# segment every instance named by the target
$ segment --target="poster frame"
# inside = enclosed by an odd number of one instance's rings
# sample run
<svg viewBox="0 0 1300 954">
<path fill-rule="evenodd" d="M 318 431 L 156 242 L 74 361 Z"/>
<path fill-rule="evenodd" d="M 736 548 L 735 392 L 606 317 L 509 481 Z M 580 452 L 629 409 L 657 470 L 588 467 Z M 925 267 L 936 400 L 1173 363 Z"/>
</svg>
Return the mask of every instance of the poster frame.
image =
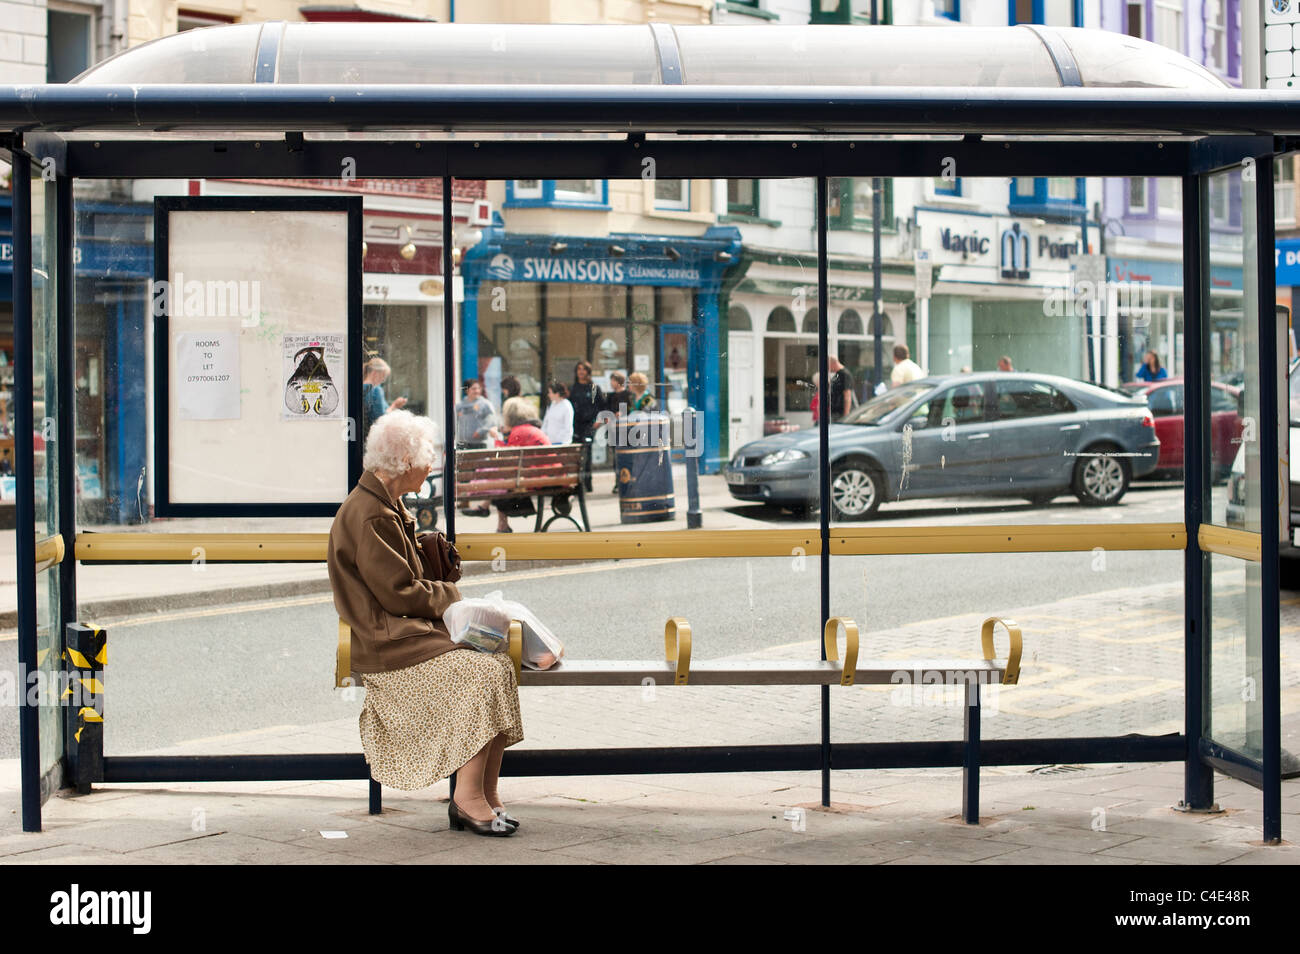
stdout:
<svg viewBox="0 0 1300 954">
<path fill-rule="evenodd" d="M 154 431 L 154 517 L 334 517 L 344 498 L 356 485 L 362 473 L 361 417 L 362 363 L 362 277 L 363 201 L 361 196 L 298 196 L 238 195 L 234 196 L 159 196 L 154 199 L 154 279 L 147 305 L 152 309 L 157 282 L 169 280 L 169 219 L 172 212 L 236 211 L 265 212 L 316 212 L 347 215 L 347 304 L 345 417 L 357 422 L 344 446 L 347 457 L 347 486 L 338 500 L 276 502 L 272 501 L 175 502 L 170 498 L 170 428 L 171 320 L 172 296 L 167 296 L 167 312 L 154 318 L 153 371 Z"/>
</svg>

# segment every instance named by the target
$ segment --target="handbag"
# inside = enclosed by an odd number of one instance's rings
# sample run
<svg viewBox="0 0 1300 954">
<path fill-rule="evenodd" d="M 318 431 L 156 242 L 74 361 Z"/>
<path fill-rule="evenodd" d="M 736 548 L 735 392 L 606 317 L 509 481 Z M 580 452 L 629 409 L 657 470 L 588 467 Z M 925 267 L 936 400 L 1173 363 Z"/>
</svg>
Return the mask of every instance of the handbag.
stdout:
<svg viewBox="0 0 1300 954">
<path fill-rule="evenodd" d="M 418 541 L 430 570 L 430 578 L 444 582 L 457 582 L 461 577 L 461 557 L 454 545 L 439 531 L 433 531 L 423 535 Z"/>
</svg>

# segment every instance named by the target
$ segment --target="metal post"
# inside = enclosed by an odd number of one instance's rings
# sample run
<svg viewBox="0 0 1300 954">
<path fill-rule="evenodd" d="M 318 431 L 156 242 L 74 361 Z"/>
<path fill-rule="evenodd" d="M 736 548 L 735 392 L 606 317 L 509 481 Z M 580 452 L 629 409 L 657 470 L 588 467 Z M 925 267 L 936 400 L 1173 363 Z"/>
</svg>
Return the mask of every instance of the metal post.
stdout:
<svg viewBox="0 0 1300 954">
<path fill-rule="evenodd" d="M 75 492 L 76 487 L 75 392 L 75 312 L 74 217 L 72 179 L 64 174 L 56 178 L 56 243 L 55 300 L 58 344 L 57 371 L 58 400 L 56 428 L 58 464 L 58 503 L 59 531 L 63 539 L 66 557 L 59 566 L 60 584 L 60 623 L 76 619 L 76 562 L 74 558 L 76 529 Z"/>
<path fill-rule="evenodd" d="M 443 175 L 442 180 L 443 250 L 443 322 L 444 344 L 444 445 L 443 506 L 445 517 L 445 533 L 449 541 L 454 541 L 456 536 L 455 519 L 455 425 L 454 414 L 455 396 L 458 392 L 458 384 L 455 380 L 454 324 L 457 319 L 454 308 L 454 266 L 452 254 L 453 228 L 452 177 Z M 376 795 L 372 791 L 372 805 Z"/>
<path fill-rule="evenodd" d="M 688 503 L 687 510 L 687 526 L 689 530 L 702 527 L 702 517 L 700 509 L 698 480 L 699 422 L 699 414 L 697 410 L 689 406 L 683 410 L 683 425 L 687 433 L 695 436 L 697 454 L 692 452 L 688 447 L 685 459 Z"/>
<path fill-rule="evenodd" d="M 39 706 L 28 701 L 27 680 L 37 672 L 37 615 L 35 587 L 35 525 L 33 419 L 33 326 L 31 172 L 30 158 L 17 146 L 11 152 L 13 259 L 14 383 L 14 465 L 17 478 L 15 518 L 16 532 L 18 647 L 21 698 L 19 703 L 22 830 L 41 831 Z"/>
<path fill-rule="evenodd" d="M 382 814 L 382 785 L 372 777 L 369 780 L 369 814 L 374 815 Z"/>
<path fill-rule="evenodd" d="M 1208 334 L 1204 316 L 1205 286 L 1208 280 L 1208 230 L 1203 231 L 1203 212 L 1198 175 L 1183 176 L 1184 355 L 1185 391 L 1184 436 L 1184 504 L 1187 544 L 1184 552 L 1185 648 L 1185 736 L 1187 741 L 1184 799 L 1178 808 L 1188 811 L 1215 811 L 1213 769 L 1200 758 L 1200 745 L 1207 732 L 1205 700 L 1208 691 L 1209 645 L 1205 632 L 1208 605 L 1205 590 L 1205 558 L 1199 547 L 1198 531 L 1207 507 L 1205 477 L 1207 458 L 1203 405 L 1209 382 L 1204 360 L 1208 347 Z"/>
<path fill-rule="evenodd" d="M 966 824 L 979 825 L 979 794 L 981 707 L 979 681 L 967 683 L 964 711 L 963 786 L 962 811 L 963 820 Z"/>
<path fill-rule="evenodd" d="M 873 307 L 873 341 L 874 369 L 872 387 L 872 394 L 883 381 L 883 343 L 882 334 L 883 314 L 882 310 L 883 292 L 882 286 L 883 276 L 881 257 L 881 231 L 882 227 L 881 206 L 883 191 L 883 179 L 873 177 L 872 182 L 873 219 L 872 238 Z M 826 314 L 824 301 L 821 306 L 824 322 Z"/>
<path fill-rule="evenodd" d="M 828 269 L 827 265 L 829 182 L 824 175 L 817 178 L 817 254 L 818 276 L 818 355 L 820 388 L 819 407 L 819 491 L 820 495 L 819 528 L 821 558 L 819 563 L 820 585 L 820 627 L 818 631 L 822 632 L 830 615 L 830 516 L 831 512 L 829 446 L 829 425 L 831 414 L 829 400 Z M 830 807 L 830 770 L 831 754 L 830 733 L 829 686 L 821 686 L 821 745 L 822 805 Z M 825 641 L 819 641 L 821 645 L 821 659 L 826 660 Z"/>
<path fill-rule="evenodd" d="M 106 656 L 106 630 L 80 623 L 70 623 L 65 628 L 65 660 L 64 671 L 70 677 L 68 684 L 73 693 L 72 704 L 64 706 L 65 744 L 67 771 L 64 778 L 81 794 L 89 794 L 93 782 L 104 780 L 103 734 L 104 722 L 103 673 Z"/>
<path fill-rule="evenodd" d="M 1257 162 L 1255 189 L 1256 215 L 1256 266 L 1258 273 L 1259 414 L 1261 506 L 1261 684 L 1259 693 L 1262 737 L 1263 841 L 1276 844 L 1281 840 L 1280 621 L 1279 572 L 1279 393 L 1279 352 L 1275 302 L 1273 161 L 1270 154 Z"/>
</svg>

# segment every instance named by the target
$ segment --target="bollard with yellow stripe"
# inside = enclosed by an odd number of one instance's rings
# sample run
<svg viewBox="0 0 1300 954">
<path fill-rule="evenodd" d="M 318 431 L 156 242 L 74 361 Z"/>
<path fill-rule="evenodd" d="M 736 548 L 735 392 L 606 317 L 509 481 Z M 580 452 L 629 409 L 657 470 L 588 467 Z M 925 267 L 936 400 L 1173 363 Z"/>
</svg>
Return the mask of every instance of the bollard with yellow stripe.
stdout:
<svg viewBox="0 0 1300 954">
<path fill-rule="evenodd" d="M 104 668 L 106 661 L 106 629 L 82 623 L 69 623 L 65 631 L 65 649 L 62 656 L 64 678 L 59 702 L 63 706 L 66 736 L 65 748 L 71 783 L 80 794 L 89 794 L 93 782 L 103 781 Z"/>
</svg>

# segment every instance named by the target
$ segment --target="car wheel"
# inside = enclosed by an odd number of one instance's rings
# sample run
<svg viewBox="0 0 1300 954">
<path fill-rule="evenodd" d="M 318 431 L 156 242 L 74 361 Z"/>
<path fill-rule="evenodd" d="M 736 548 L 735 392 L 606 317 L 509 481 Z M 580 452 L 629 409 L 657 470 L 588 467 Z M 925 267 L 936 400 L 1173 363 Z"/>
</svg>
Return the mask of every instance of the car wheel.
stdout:
<svg viewBox="0 0 1300 954">
<path fill-rule="evenodd" d="M 878 472 L 863 461 L 848 461 L 836 465 L 832 473 L 831 485 L 832 519 L 846 521 L 865 519 L 876 511 L 885 493 L 884 481 Z"/>
<path fill-rule="evenodd" d="M 1118 503 L 1128 488 L 1130 480 L 1130 471 L 1126 461 L 1109 453 L 1110 448 L 1095 448 L 1092 453 L 1086 452 L 1078 458 L 1074 469 L 1073 489 L 1080 502 L 1088 506 L 1106 506 Z"/>
<path fill-rule="evenodd" d="M 1026 497 L 1031 506 L 1038 507 L 1048 506 L 1055 498 L 1059 494 L 1053 493 L 1039 493 L 1030 495 Z"/>
</svg>

